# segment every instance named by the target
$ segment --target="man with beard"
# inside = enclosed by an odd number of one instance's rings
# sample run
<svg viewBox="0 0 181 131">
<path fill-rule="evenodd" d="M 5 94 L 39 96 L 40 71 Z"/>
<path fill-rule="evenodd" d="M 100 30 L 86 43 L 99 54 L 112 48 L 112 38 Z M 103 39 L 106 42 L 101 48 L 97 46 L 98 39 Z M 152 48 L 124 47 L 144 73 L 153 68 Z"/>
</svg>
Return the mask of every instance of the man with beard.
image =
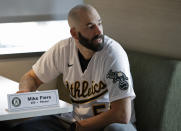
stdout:
<svg viewBox="0 0 181 131">
<path fill-rule="evenodd" d="M 68 16 L 68 21 L 72 37 L 61 41 L 56 44 L 48 51 L 35 63 L 30 71 L 23 76 L 20 82 L 18 93 L 25 92 L 35 91 L 42 83 L 46 83 L 57 77 L 59 74 L 63 74 L 64 83 L 69 92 L 72 103 L 74 108 L 73 112 L 51 116 L 38 117 L 24 122 L 16 127 L 17 130 L 32 130 L 36 131 L 40 130 L 47 131 L 65 130 L 60 121 L 62 119 L 67 119 L 73 122 L 70 126 L 71 130 L 80 131 L 121 131 L 136 131 L 136 130 L 133 124 L 135 121 L 134 114 L 134 110 L 132 106 L 132 101 L 135 97 L 135 93 L 134 93 L 127 55 L 119 43 L 105 35 L 103 35 L 103 27 L 101 18 L 95 8 L 89 5 L 78 5 L 71 9 Z"/>
</svg>

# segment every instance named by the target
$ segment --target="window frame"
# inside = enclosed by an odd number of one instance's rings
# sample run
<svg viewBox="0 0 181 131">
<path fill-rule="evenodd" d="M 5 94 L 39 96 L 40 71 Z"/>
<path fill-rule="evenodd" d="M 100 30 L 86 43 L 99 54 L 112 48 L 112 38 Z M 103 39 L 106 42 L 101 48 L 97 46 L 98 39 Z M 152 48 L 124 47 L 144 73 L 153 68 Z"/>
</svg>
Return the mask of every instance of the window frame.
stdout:
<svg viewBox="0 0 181 131">
<path fill-rule="evenodd" d="M 47 51 L 42 51 L 40 52 L 34 52 L 20 53 L 4 54 L 0 54 L 0 59 L 7 59 L 18 58 L 22 58 L 35 57 L 39 57 L 45 53 Z"/>
</svg>

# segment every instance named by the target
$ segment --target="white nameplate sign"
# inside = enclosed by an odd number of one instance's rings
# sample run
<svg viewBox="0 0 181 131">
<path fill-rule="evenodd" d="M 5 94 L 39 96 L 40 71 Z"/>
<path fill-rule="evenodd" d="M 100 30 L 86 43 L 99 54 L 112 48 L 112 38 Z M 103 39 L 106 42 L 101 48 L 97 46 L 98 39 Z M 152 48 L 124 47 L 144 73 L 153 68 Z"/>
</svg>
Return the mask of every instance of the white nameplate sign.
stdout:
<svg viewBox="0 0 181 131">
<path fill-rule="evenodd" d="M 26 110 L 40 108 L 51 107 L 55 106 L 59 106 L 59 102 L 58 91 L 56 90 L 49 90 L 47 91 L 30 92 L 25 93 L 9 94 L 8 95 L 8 111 L 11 111 Z"/>
</svg>

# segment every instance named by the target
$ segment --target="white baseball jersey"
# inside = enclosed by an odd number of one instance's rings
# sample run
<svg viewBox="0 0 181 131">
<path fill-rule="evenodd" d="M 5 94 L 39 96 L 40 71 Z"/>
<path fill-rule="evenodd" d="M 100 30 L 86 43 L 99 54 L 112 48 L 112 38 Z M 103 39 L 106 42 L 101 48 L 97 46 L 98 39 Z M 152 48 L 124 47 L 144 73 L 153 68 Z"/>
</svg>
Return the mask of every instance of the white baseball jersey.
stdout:
<svg viewBox="0 0 181 131">
<path fill-rule="evenodd" d="M 77 120 L 85 119 L 93 116 L 110 109 L 110 102 L 120 99 L 128 97 L 134 99 L 135 95 L 133 88 L 132 79 L 130 72 L 129 64 L 127 55 L 119 43 L 118 43 L 107 36 L 104 36 L 105 41 L 104 39 L 105 45 L 102 50 L 95 53 L 88 64 L 87 68 L 83 73 L 80 64 L 78 54 L 78 50 L 76 46 L 73 38 L 69 38 L 61 41 L 56 44 L 49 50 L 37 61 L 35 65 L 33 65 L 33 69 L 38 77 L 42 82 L 46 83 L 55 78 L 60 74 L 63 74 L 63 80 L 65 85 L 69 91 L 70 97 L 72 101 L 74 109 L 73 113 L 73 117 Z M 135 118 L 131 118 L 132 120 Z"/>
</svg>

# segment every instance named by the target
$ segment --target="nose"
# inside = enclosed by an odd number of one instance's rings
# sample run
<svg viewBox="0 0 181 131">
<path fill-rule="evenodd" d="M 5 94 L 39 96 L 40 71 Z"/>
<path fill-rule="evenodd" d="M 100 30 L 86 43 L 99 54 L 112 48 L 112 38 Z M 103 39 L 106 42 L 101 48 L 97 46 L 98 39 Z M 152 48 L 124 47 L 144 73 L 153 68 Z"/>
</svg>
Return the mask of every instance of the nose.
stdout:
<svg viewBox="0 0 181 131">
<path fill-rule="evenodd" d="M 102 34 L 102 27 L 98 25 L 96 25 L 95 28 L 95 34 L 98 35 Z"/>
</svg>

